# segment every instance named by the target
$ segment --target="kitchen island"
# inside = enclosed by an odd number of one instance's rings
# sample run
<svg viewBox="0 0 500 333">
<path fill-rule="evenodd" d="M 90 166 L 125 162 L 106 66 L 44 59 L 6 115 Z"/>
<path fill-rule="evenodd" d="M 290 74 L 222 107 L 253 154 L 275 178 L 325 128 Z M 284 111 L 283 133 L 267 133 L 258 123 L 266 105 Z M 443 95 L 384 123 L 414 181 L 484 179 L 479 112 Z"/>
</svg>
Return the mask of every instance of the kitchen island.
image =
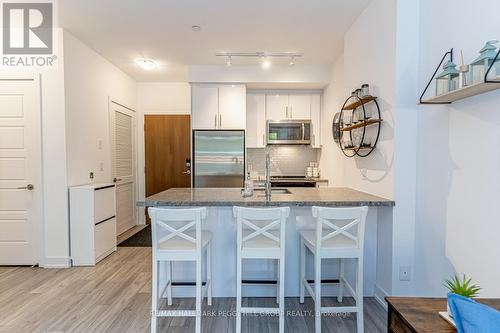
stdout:
<svg viewBox="0 0 500 333">
<path fill-rule="evenodd" d="M 291 208 L 286 228 L 286 235 L 285 296 L 296 297 L 299 293 L 299 230 L 313 228 L 311 206 L 340 207 L 368 206 L 369 210 L 366 223 L 365 233 L 364 266 L 364 291 L 366 296 L 373 296 L 376 291 L 377 275 L 391 274 L 391 272 L 378 272 L 377 267 L 390 269 L 390 259 L 376 253 L 390 253 L 391 244 L 387 242 L 386 231 L 392 227 L 392 208 L 395 204 L 393 201 L 349 188 L 328 188 L 273 188 L 271 199 L 267 200 L 263 190 L 255 190 L 253 196 L 244 198 L 239 188 L 173 188 L 153 195 L 137 205 L 148 207 L 185 207 L 202 206 L 207 207 L 207 218 L 204 222 L 203 228 L 213 233 L 212 247 L 213 263 L 213 296 L 218 297 L 234 297 L 236 288 L 236 226 L 232 212 L 232 206 L 268 207 L 273 206 L 287 206 Z M 243 266 L 243 280 L 275 280 L 277 275 L 276 264 L 269 260 L 249 260 Z M 195 275 L 194 264 L 184 263 L 174 263 L 173 281 L 192 280 Z M 276 289 L 274 285 L 261 286 L 251 285 L 243 288 L 243 296 L 274 296 Z M 328 278 L 335 278 L 339 272 L 336 260 L 323 260 L 323 277 Z M 175 287 L 174 296 L 194 295 L 192 290 Z M 355 265 L 346 264 L 346 278 L 354 277 L 352 272 Z M 312 262 L 309 258 L 306 269 L 308 277 L 312 277 Z M 335 286 L 324 286 L 324 294 L 335 293 Z M 306 217 L 297 221 L 296 216 Z M 377 236 L 382 231 L 382 237 Z"/>
</svg>

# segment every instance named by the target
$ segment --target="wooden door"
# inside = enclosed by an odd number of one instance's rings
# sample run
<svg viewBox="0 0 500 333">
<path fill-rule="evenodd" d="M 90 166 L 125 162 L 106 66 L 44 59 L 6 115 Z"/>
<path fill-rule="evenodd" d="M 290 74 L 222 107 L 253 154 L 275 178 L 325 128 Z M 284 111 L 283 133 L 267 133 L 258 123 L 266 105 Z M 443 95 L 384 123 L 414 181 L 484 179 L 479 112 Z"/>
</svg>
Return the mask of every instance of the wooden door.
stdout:
<svg viewBox="0 0 500 333">
<path fill-rule="evenodd" d="M 32 265 L 39 262 L 40 244 L 37 240 L 42 239 L 42 213 L 41 154 L 41 138 L 38 84 L 35 80 L 5 80 L 0 80 L 0 265 Z"/>
<path fill-rule="evenodd" d="M 190 115 L 145 115 L 145 157 L 146 197 L 147 197 L 174 187 L 190 187 L 191 183 L 190 169 L 186 164 L 186 160 L 190 160 Z"/>
<path fill-rule="evenodd" d="M 118 235 L 137 225 L 136 192 L 136 132 L 136 118 L 134 111 L 114 102 L 110 102 L 111 146 L 112 160 L 112 174 L 113 180 L 116 184 L 116 233 Z"/>
</svg>

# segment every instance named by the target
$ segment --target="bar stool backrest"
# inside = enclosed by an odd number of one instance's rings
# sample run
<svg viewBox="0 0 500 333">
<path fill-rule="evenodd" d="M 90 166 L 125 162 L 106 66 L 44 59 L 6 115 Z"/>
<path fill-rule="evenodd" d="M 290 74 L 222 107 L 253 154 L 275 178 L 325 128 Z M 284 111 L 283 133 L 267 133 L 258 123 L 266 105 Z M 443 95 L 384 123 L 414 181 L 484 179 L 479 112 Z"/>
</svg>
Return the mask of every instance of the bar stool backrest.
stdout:
<svg viewBox="0 0 500 333">
<path fill-rule="evenodd" d="M 238 238 L 241 239 L 241 244 L 258 236 L 263 236 L 277 243 L 281 247 L 281 239 L 284 239 L 285 233 L 285 223 L 290 211 L 289 207 L 265 208 L 253 208 L 239 207 L 235 206 L 233 209 L 233 213 L 237 223 L 238 233 Z M 242 232 L 244 230 L 251 230 L 250 233 L 243 237 Z"/>
<path fill-rule="evenodd" d="M 151 207 L 147 210 L 151 219 L 152 233 L 152 242 L 153 254 L 159 249 L 159 244 L 170 239 L 180 238 L 192 243 L 196 246 L 196 249 L 201 249 L 201 220 L 206 218 L 206 207 L 182 209 L 154 207 Z"/>
<path fill-rule="evenodd" d="M 312 213 L 317 222 L 316 227 L 316 243 L 320 248 L 324 241 L 342 237 L 346 237 L 354 241 L 357 247 L 362 250 L 363 246 L 365 224 L 368 208 L 368 207 L 335 208 L 312 206 Z"/>
</svg>

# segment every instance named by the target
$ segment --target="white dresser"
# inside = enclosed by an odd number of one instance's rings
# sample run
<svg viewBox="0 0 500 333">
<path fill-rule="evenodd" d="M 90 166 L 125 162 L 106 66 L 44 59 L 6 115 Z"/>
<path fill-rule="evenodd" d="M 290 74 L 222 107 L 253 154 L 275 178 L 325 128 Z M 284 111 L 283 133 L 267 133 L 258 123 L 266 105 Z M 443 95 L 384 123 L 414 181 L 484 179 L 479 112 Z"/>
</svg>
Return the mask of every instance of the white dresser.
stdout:
<svg viewBox="0 0 500 333">
<path fill-rule="evenodd" d="M 72 266 L 92 266 L 116 250 L 116 214 L 115 183 L 102 183 L 100 184 L 93 184 L 70 187 L 69 191 L 70 201 L 70 241 Z"/>
</svg>

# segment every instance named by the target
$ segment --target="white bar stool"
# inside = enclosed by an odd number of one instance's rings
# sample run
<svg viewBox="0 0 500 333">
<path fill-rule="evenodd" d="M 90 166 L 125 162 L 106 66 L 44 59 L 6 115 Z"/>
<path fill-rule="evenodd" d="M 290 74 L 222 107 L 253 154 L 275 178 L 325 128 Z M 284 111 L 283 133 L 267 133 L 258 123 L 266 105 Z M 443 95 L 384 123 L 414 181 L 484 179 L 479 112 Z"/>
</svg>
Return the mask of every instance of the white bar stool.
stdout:
<svg viewBox="0 0 500 333">
<path fill-rule="evenodd" d="M 357 333 L 364 333 L 363 316 L 363 255 L 364 233 L 365 224 L 368 207 L 340 208 L 312 207 L 312 214 L 315 219 L 315 230 L 306 230 L 300 231 L 300 303 L 304 303 L 304 290 L 306 289 L 315 302 L 315 333 L 321 333 L 321 313 L 334 313 L 357 312 Z M 344 285 L 356 301 L 356 306 L 321 307 L 321 259 L 340 258 L 340 269 L 338 302 L 342 302 Z M 356 290 L 347 282 L 344 276 L 344 259 L 357 259 Z M 314 290 L 306 279 L 305 268 L 305 262 L 306 248 L 314 254 Z"/>
<path fill-rule="evenodd" d="M 201 221 L 206 218 L 206 208 L 175 209 L 150 207 L 148 211 L 151 219 L 152 233 L 152 304 L 151 333 L 157 332 L 157 317 L 172 317 L 191 316 L 195 317 L 195 329 L 197 333 L 201 332 L 201 315 L 202 297 L 207 296 L 208 305 L 212 304 L 211 267 L 211 253 L 210 249 L 212 236 L 211 232 L 201 230 Z M 172 261 L 195 261 L 196 269 L 195 287 L 196 291 L 196 310 L 158 310 L 158 298 L 163 296 L 165 291 L 167 292 L 168 305 L 172 305 Z M 159 266 L 160 262 L 166 262 L 167 283 L 159 294 Z M 202 256 L 205 251 L 207 256 L 207 279 L 204 287 L 202 284 L 201 273 Z"/>
<path fill-rule="evenodd" d="M 241 332 L 241 313 L 270 313 L 279 315 L 279 332 L 284 333 L 284 287 L 285 257 L 285 234 L 286 220 L 289 214 L 290 209 L 288 207 L 266 208 L 256 208 L 234 207 L 233 211 L 237 224 L 237 286 L 236 315 L 236 333 Z M 278 262 L 279 271 L 277 283 L 277 300 L 279 304 L 279 308 L 266 308 L 242 307 L 242 263 L 243 259 L 276 259 Z"/>
</svg>

